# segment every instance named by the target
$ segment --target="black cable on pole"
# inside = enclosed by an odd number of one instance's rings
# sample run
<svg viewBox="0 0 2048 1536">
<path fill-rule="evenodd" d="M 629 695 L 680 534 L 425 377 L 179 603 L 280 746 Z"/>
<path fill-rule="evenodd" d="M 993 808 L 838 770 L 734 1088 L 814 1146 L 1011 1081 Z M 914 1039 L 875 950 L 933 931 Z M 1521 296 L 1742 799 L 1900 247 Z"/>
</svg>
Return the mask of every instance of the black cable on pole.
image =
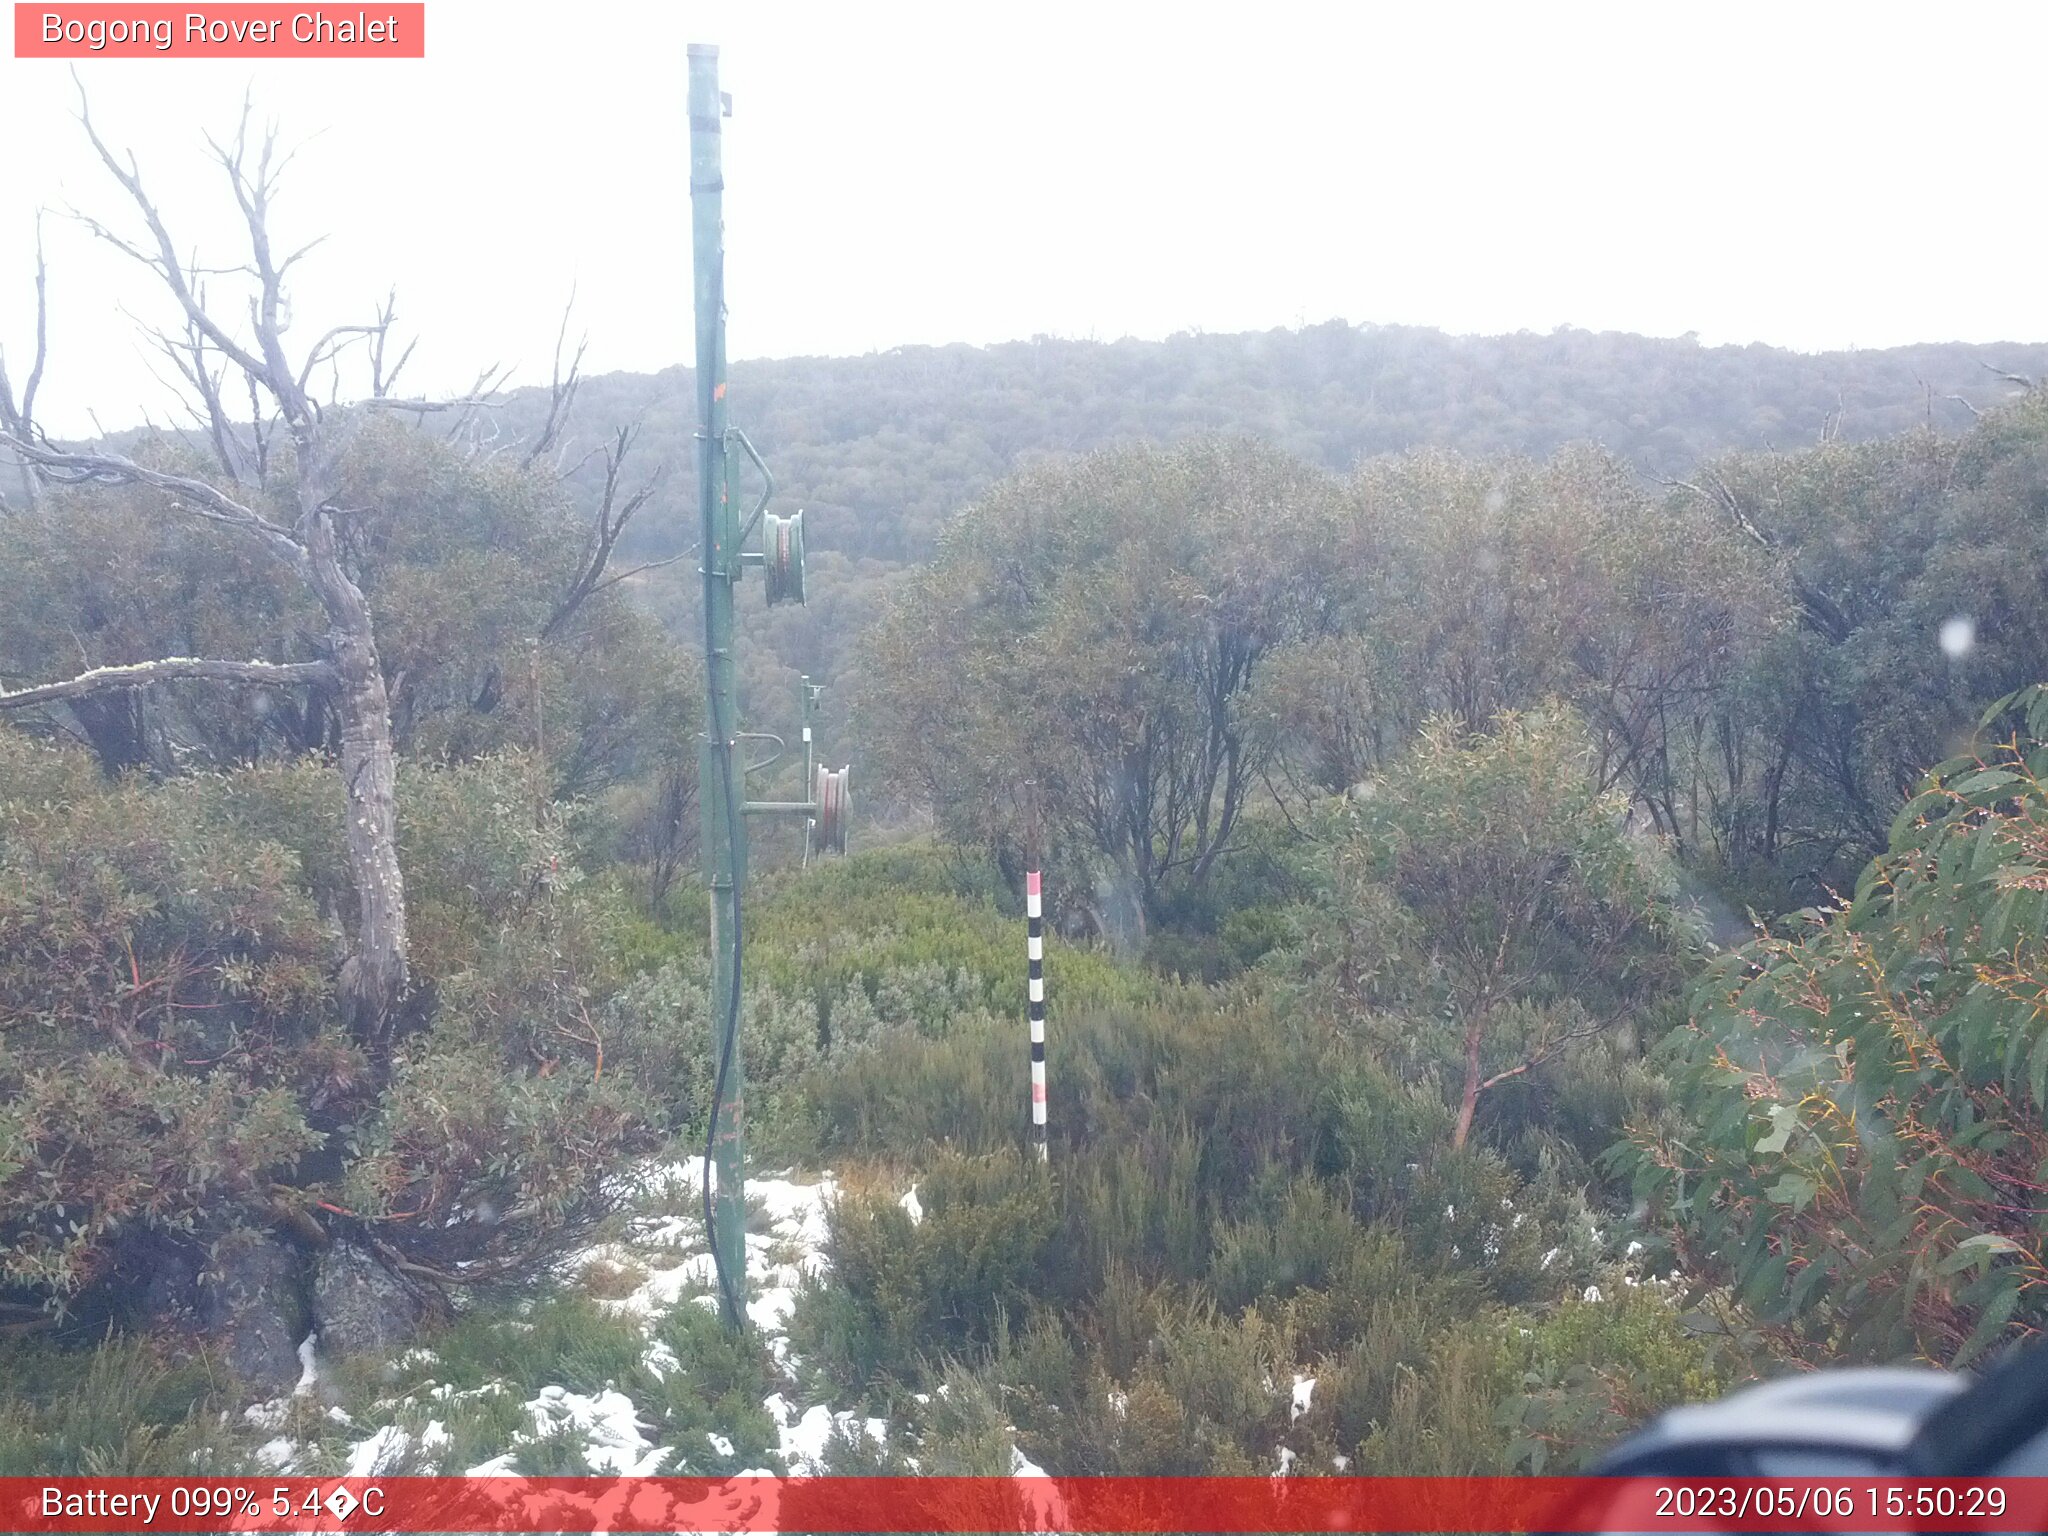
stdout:
<svg viewBox="0 0 2048 1536">
<path fill-rule="evenodd" d="M 712 1187 L 713 1159 L 724 1093 L 737 1036 L 740 1004 L 742 956 L 738 852 L 742 842 L 732 774 L 730 722 L 713 719 L 707 722 L 719 762 L 726 809 L 728 847 L 733 853 L 733 881 L 730 893 L 731 942 L 729 1003 L 723 1027 L 705 1147 L 702 1189 L 706 1233 L 712 1255 L 715 1274 L 726 1312 L 742 1330 L 748 1321 L 720 1251 L 715 1228 Z M 723 280 L 724 252 L 720 243 L 712 283 L 715 310 L 722 322 L 724 313 Z M 707 589 L 704 610 L 707 669 L 713 665 L 716 638 L 713 632 L 712 607 Z M 722 550 L 727 566 L 715 573 L 716 579 L 729 579 L 730 562 L 738 552 Z M 706 558 L 711 557 L 707 530 Z"/>
<path fill-rule="evenodd" d="M 743 1330 L 747 1321 L 720 1251 L 714 1223 L 712 1183 L 713 1157 L 725 1085 L 737 1035 L 741 974 L 741 923 L 739 895 L 736 875 L 730 902 L 732 939 L 730 1000 L 724 1027 L 705 1147 L 702 1190 L 705 1225 L 717 1281 L 727 1312 Z M 733 793 L 730 753 L 721 735 L 717 750 L 725 793 L 730 846 L 737 848 L 738 825 Z"/>
</svg>

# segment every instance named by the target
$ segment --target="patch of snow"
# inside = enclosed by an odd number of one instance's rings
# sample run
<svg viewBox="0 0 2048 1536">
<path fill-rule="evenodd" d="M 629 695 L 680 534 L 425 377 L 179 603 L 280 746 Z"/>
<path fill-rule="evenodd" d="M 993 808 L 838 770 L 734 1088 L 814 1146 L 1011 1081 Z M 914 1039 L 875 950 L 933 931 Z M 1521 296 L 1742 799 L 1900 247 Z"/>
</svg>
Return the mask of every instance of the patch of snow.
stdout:
<svg viewBox="0 0 2048 1536">
<path fill-rule="evenodd" d="M 1297 1375 L 1293 1383 L 1293 1395 L 1290 1422 L 1297 1420 L 1310 1409 L 1314 1390 L 1316 1385 L 1316 1377 Z"/>
<path fill-rule="evenodd" d="M 347 1467 L 343 1476 L 361 1478 L 377 1476 L 396 1468 L 410 1447 L 412 1439 L 402 1427 L 387 1425 L 352 1446 Z"/>
<path fill-rule="evenodd" d="M 1350 1459 L 1347 1455 L 1337 1454 L 1332 1456 L 1331 1460 L 1333 1468 L 1340 1473 L 1347 1471 L 1350 1464 Z"/>
<path fill-rule="evenodd" d="M 437 1401 L 449 1401 L 498 1395 L 509 1390 L 504 1382 L 491 1381 L 474 1388 L 462 1389 L 447 1383 L 434 1384 L 427 1389 L 427 1396 Z"/>
<path fill-rule="evenodd" d="M 657 1381 L 665 1380 L 670 1373 L 680 1368 L 680 1362 L 669 1345 L 665 1342 L 658 1340 L 648 1348 L 643 1357 L 643 1365 Z"/>
<path fill-rule="evenodd" d="M 923 1209 L 918 1199 L 915 1184 L 901 1197 L 899 1203 L 908 1214 L 913 1225 L 921 1223 L 923 1216 Z"/>
<path fill-rule="evenodd" d="M 1020 1479 L 1047 1480 L 1043 1486 L 1023 1491 L 1022 1498 L 1030 1528 L 1045 1531 L 1059 1531 L 1068 1525 L 1065 1505 L 1044 1469 L 1031 1461 L 1013 1444 L 1011 1448 L 1012 1477 Z"/>
<path fill-rule="evenodd" d="M 251 1405 L 243 1410 L 244 1419 L 259 1430 L 274 1431 L 282 1428 L 289 1411 L 287 1399 L 279 1398 Z"/>
<path fill-rule="evenodd" d="M 1278 1448 L 1278 1469 L 1273 1475 L 1277 1478 L 1287 1477 L 1296 1458 L 1296 1454 L 1287 1447 L 1283 1445 Z"/>
<path fill-rule="evenodd" d="M 890 1421 L 877 1417 L 862 1419 L 850 1410 L 834 1413 L 823 1404 L 810 1407 L 792 1424 L 787 1419 L 788 1408 L 777 1396 L 763 1402 L 778 1405 L 769 1410 L 777 1417 L 780 1448 L 784 1460 L 793 1475 L 821 1472 L 825 1447 L 835 1428 L 845 1434 L 852 1434 L 857 1426 L 878 1445 L 886 1445 Z"/>
<path fill-rule="evenodd" d="M 1589 1303 L 1600 1303 L 1604 1298 L 1598 1285 L 1588 1285 L 1582 1293 L 1582 1301 Z"/>
<path fill-rule="evenodd" d="M 728 1457 L 734 1455 L 734 1447 L 731 1441 L 725 1437 L 714 1432 L 707 1432 L 706 1438 L 712 1447 L 719 1455 Z"/>
<path fill-rule="evenodd" d="M 1561 1248 L 1553 1247 L 1544 1254 L 1538 1267 L 1547 1269 L 1550 1265 L 1561 1253 Z"/>
<path fill-rule="evenodd" d="M 514 1475 L 516 1468 L 516 1456 L 509 1452 L 467 1469 L 464 1475 L 472 1477 L 492 1477 Z"/>
<path fill-rule="evenodd" d="M 787 1287 L 779 1286 L 763 1290 L 748 1303 L 747 1312 L 752 1323 L 765 1334 L 779 1334 L 785 1330 L 795 1305 L 795 1293 Z"/>
<path fill-rule="evenodd" d="M 584 1455 L 593 1470 L 624 1476 L 644 1476 L 652 1473 L 667 1454 L 666 1448 L 653 1447 L 640 1427 L 637 1408 L 629 1397 L 611 1387 L 592 1395 L 577 1394 L 551 1384 L 526 1404 L 538 1435 L 558 1434 L 566 1425 L 585 1437 Z"/>
<path fill-rule="evenodd" d="M 309 1332 L 296 1348 L 302 1369 L 300 1378 L 294 1389 L 294 1396 L 307 1395 L 314 1391 L 320 1379 L 316 1345 L 317 1332 Z"/>
<path fill-rule="evenodd" d="M 269 1471 L 282 1472 L 290 1467 L 299 1449 L 297 1443 L 287 1438 L 280 1437 L 272 1440 L 257 1448 L 254 1455 L 259 1464 Z"/>
<path fill-rule="evenodd" d="M 796 1475 L 812 1470 L 821 1460 L 833 1427 L 831 1410 L 823 1405 L 814 1405 L 793 1423 L 785 1421 L 779 1424 L 779 1447 L 783 1460 Z"/>
<path fill-rule="evenodd" d="M 812 1184 L 799 1184 L 786 1177 L 749 1180 L 747 1188 L 749 1196 L 760 1201 L 780 1237 L 809 1250 L 822 1250 L 828 1233 L 826 1210 L 839 1193 L 837 1184 L 829 1172 Z"/>
</svg>

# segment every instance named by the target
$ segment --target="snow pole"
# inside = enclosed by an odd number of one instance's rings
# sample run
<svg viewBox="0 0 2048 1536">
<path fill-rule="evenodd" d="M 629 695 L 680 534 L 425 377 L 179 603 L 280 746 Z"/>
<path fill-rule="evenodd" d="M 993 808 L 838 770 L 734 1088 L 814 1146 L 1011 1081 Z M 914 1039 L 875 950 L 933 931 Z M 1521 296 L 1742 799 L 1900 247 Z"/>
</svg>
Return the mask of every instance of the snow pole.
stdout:
<svg viewBox="0 0 2048 1536">
<path fill-rule="evenodd" d="M 1028 964 L 1028 1010 L 1030 1041 L 1030 1096 L 1034 1139 L 1039 1160 L 1048 1161 L 1047 1119 L 1048 1113 L 1046 1075 L 1042 895 L 1040 871 L 1032 869 L 1026 875 L 1027 942 Z"/>
</svg>

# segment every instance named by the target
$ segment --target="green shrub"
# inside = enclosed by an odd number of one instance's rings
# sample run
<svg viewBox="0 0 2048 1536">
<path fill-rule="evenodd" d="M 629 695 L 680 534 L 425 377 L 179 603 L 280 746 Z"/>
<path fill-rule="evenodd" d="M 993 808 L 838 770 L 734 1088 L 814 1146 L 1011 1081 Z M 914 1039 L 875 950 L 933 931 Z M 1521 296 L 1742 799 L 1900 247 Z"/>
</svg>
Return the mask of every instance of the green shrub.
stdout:
<svg viewBox="0 0 2048 1536">
<path fill-rule="evenodd" d="M 1520 1389 L 1504 1404 L 1500 1423 L 1516 1435 L 1510 1451 L 1520 1468 L 1535 1473 L 1575 1470 L 1585 1458 L 1670 1406 L 1721 1396 L 1749 1372 L 1721 1340 L 1689 1332 L 1672 1296 L 1659 1286 L 1618 1284 L 1600 1301 L 1568 1299 L 1547 1315 L 1509 1333 L 1509 1347 L 1520 1376 Z"/>
<path fill-rule="evenodd" d="M 149 1228 L 211 1242 L 233 1227 L 372 1224 L 378 1236 L 422 1264 L 471 1280 L 514 1279 L 543 1265 L 608 1204 L 607 1183 L 622 1158 L 659 1141 L 663 1030 L 604 1031 L 604 1002 L 624 981 L 610 946 L 616 899 L 582 881 L 567 820 L 536 824 L 518 759 L 400 774 L 400 818 L 415 940 L 416 995 L 402 1021 L 388 1081 L 380 1081 L 330 1004 L 341 916 L 354 912 L 342 882 L 342 807 L 330 774 L 307 765 L 149 782 L 104 780 L 84 753 L 43 746 L 0 726 L 0 1277 L 60 1304 L 112 1270 L 127 1239 Z"/>
<path fill-rule="evenodd" d="M 1206 1283 L 1220 1305 L 1231 1312 L 1268 1299 L 1283 1300 L 1303 1289 L 1325 1287 L 1357 1250 L 1359 1231 L 1350 1211 L 1319 1182 L 1303 1180 L 1291 1182 L 1277 1211 L 1218 1224 Z"/>
<path fill-rule="evenodd" d="M 0 1347 L 0 1477 L 179 1475 L 208 1470 L 232 1471 L 238 1466 L 230 1437 L 220 1430 L 220 1413 L 227 1405 L 203 1356 L 170 1366 L 141 1341 L 115 1341 L 84 1349 L 64 1348 L 45 1342 L 19 1341 Z"/>
<path fill-rule="evenodd" d="M 906 1377 L 923 1361 L 946 1354 L 987 1348 L 1005 1311 L 1017 1311 L 1040 1285 L 1057 1221 L 1052 1182 L 1041 1164 L 1012 1155 L 941 1158 L 918 1185 L 923 1218 L 914 1224 L 905 1208 L 891 1199 L 848 1196 L 832 1207 L 827 1250 L 833 1285 L 800 1291 L 791 1345 L 852 1390 L 864 1392 L 887 1376 Z"/>
</svg>

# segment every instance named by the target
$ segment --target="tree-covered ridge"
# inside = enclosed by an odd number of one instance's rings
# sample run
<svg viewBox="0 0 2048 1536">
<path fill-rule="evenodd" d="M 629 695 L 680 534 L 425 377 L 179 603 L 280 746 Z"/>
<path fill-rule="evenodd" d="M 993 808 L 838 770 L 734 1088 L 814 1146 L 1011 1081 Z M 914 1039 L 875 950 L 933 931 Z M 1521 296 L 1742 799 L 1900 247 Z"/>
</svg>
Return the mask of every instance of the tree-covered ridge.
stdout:
<svg viewBox="0 0 2048 1536">
<path fill-rule="evenodd" d="M 1469 338 L 1423 328 L 1329 323 L 1300 330 L 1107 342 L 1045 338 L 987 346 L 907 347 L 861 357 L 738 361 L 730 369 L 734 418 L 762 450 L 777 478 L 779 507 L 804 507 L 812 568 L 809 608 L 765 611 L 744 602 L 743 707 L 765 729 L 784 729 L 796 675 L 837 684 L 847 679 L 853 642 L 906 571 L 933 554 L 946 524 L 1014 471 L 1108 446 L 1225 434 L 1255 437 L 1300 462 L 1343 474 L 1368 457 L 1434 448 L 1479 459 L 1506 453 L 1540 461 L 1568 444 L 1596 444 L 1645 484 L 1689 476 L 1698 463 L 1732 451 L 1794 451 L 1827 438 L 1852 444 L 1927 427 L 1952 436 L 2020 388 L 2013 377 L 2048 377 L 2048 344 L 1942 345 L 1818 354 L 1580 331 Z M 636 459 L 671 471 L 621 546 L 637 560 L 671 557 L 696 543 L 690 371 L 680 366 L 654 375 L 608 374 L 583 381 L 577 409 L 582 423 L 638 422 Z M 691 632 L 698 594 L 688 560 L 637 583 L 642 599 L 678 633 Z M 494 444 L 529 441 L 549 412 L 549 392 L 523 389 L 504 396 L 486 433 Z M 571 478 L 585 499 L 597 497 L 602 473 L 595 462 Z M 826 700 L 829 730 L 844 726 L 842 691 Z"/>
<path fill-rule="evenodd" d="M 809 509 L 817 549 L 893 562 L 924 558 L 950 516 L 1023 462 L 1133 440 L 1167 441 L 1214 432 L 1253 434 L 1293 457 L 1340 472 L 1371 455 L 1434 447 L 1480 456 L 1505 452 L 1540 458 L 1571 442 L 1596 442 L 1648 478 L 1681 476 L 1700 461 L 1734 449 L 1794 449 L 1833 435 L 1860 441 L 1930 424 L 1953 432 L 2019 387 L 2001 373 L 2048 377 L 2048 344 L 1940 345 L 1815 354 L 1573 330 L 1485 337 L 1335 321 L 1305 329 L 1103 342 L 1046 338 L 984 346 L 907 347 L 861 357 L 738 361 L 730 369 L 733 412 L 768 459 L 786 496 Z M 609 374 L 586 380 L 580 411 L 588 422 L 641 420 L 645 453 L 674 465 L 680 477 L 637 533 L 649 545 L 689 541 L 690 402 L 687 368 L 650 375 Z M 533 427 L 547 410 L 544 390 L 512 394 L 499 409 L 508 433 Z"/>
</svg>

